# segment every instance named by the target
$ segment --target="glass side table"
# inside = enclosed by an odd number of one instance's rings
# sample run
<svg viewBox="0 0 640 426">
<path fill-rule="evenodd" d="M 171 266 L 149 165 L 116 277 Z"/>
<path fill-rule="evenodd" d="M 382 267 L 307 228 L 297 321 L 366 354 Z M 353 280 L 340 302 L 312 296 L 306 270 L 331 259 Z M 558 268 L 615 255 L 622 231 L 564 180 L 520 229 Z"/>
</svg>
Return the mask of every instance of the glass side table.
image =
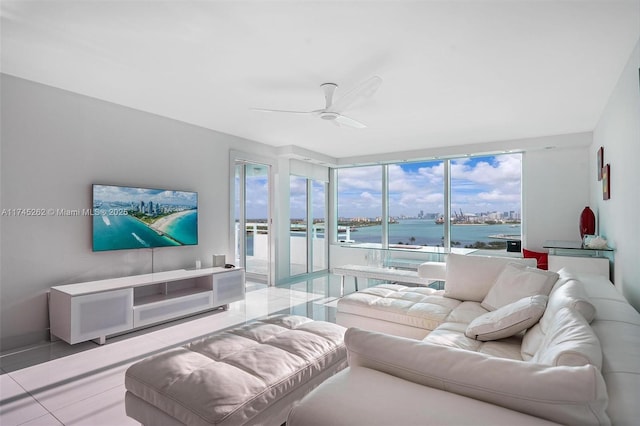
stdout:
<svg viewBox="0 0 640 426">
<path fill-rule="evenodd" d="M 567 267 L 573 269 L 577 272 L 592 273 L 604 276 L 610 280 L 614 264 L 614 249 L 609 247 L 596 249 L 585 247 L 580 241 L 570 241 L 548 240 L 542 245 L 549 251 L 549 270 L 557 270 L 563 267 Z"/>
<path fill-rule="evenodd" d="M 606 257 L 612 260 L 612 256 L 614 249 L 608 247 L 606 248 L 599 248 L 597 249 L 586 247 L 579 241 L 546 240 L 543 247 L 548 249 L 550 255 L 582 256 L 585 257 Z"/>
</svg>

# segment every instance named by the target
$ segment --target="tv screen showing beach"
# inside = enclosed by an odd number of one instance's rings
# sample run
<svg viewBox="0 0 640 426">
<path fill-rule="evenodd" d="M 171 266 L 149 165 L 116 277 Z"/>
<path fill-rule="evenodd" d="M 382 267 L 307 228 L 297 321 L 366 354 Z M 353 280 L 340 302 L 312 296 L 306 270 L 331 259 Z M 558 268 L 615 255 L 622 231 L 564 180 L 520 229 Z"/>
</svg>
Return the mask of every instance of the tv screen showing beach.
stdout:
<svg viewBox="0 0 640 426">
<path fill-rule="evenodd" d="M 194 245 L 198 245 L 197 216 L 197 193 L 193 192 L 104 185 L 93 185 L 93 251 L 99 251 Z"/>
</svg>

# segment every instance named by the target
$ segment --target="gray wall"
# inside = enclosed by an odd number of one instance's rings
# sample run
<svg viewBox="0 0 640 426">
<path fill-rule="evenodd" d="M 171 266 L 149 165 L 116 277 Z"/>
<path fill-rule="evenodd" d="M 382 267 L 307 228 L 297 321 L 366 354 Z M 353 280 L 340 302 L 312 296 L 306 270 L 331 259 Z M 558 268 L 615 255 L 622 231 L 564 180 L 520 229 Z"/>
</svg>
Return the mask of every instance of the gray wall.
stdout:
<svg viewBox="0 0 640 426">
<path fill-rule="evenodd" d="M 91 184 L 100 183 L 197 191 L 199 196 L 199 246 L 154 249 L 153 266 L 155 271 L 193 267 L 196 259 L 201 259 L 204 266 L 212 266 L 211 254 L 228 252 L 229 194 L 229 148 L 272 155 L 272 148 L 264 145 L 5 75 L 2 75 L 1 184 L 1 209 L 34 208 L 77 209 L 91 208 Z M 0 344 L 5 349 L 39 341 L 47 336 L 48 319 L 46 294 L 50 286 L 105 278 L 152 272 L 152 250 L 130 250 L 111 252 L 91 252 L 91 217 L 17 217 L 4 215 L 0 220 L 1 251 L 0 276 Z"/>
<path fill-rule="evenodd" d="M 640 310 L 640 141 L 640 42 L 638 42 L 615 88 L 594 132 L 594 140 L 590 152 L 591 160 L 589 178 L 591 186 L 591 203 L 598 220 L 599 231 L 615 249 L 614 284 L 635 307 Z M 611 166 L 611 199 L 603 201 L 601 182 L 597 180 L 596 152 L 600 147 L 604 147 L 604 163 Z"/>
</svg>

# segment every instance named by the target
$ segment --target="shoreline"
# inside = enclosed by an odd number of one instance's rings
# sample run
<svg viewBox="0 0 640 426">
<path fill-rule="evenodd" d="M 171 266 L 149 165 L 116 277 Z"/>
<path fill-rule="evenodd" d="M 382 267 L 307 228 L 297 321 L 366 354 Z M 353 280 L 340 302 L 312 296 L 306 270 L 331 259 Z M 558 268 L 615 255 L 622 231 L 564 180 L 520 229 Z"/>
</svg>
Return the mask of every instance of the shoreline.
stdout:
<svg viewBox="0 0 640 426">
<path fill-rule="evenodd" d="M 148 224 L 149 228 L 150 228 L 159 233 L 163 235 L 171 237 L 169 233 L 168 235 L 167 229 L 174 221 L 194 211 L 193 208 L 189 210 L 185 210 L 168 215 L 159 219 L 152 224 Z"/>
</svg>

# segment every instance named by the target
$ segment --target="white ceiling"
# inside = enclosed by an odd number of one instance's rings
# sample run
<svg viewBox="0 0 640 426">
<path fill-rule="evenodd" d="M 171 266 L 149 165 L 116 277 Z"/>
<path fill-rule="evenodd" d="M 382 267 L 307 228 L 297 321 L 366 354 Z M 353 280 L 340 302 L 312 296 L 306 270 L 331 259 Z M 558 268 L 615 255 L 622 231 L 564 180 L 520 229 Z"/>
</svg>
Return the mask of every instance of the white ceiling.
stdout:
<svg viewBox="0 0 640 426">
<path fill-rule="evenodd" d="M 592 131 L 640 34 L 640 1 L 615 1 L 321 1 L 50 1 L 2 1 L 2 72 L 60 88 L 276 146 L 294 145 L 336 158 L 588 131 Z M 373 75 L 379 75 L 384 82 L 374 97 L 344 113 L 368 125 L 367 129 L 339 128 L 317 118 L 251 112 L 250 107 L 313 110 L 325 106 L 320 84 L 331 81 L 339 85 L 336 95 Z"/>
</svg>

